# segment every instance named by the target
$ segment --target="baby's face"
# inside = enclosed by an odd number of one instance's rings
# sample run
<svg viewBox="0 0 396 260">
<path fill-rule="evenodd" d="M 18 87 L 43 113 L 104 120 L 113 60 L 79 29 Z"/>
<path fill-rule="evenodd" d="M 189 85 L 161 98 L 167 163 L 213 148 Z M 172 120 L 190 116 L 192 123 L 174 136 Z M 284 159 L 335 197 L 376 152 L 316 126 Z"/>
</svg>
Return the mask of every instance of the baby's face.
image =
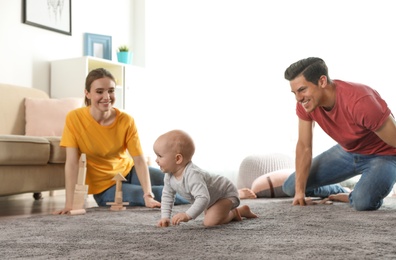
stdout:
<svg viewBox="0 0 396 260">
<path fill-rule="evenodd" d="M 177 166 L 176 163 L 176 156 L 172 150 L 167 147 L 163 139 L 158 139 L 154 144 L 154 151 L 156 155 L 157 156 L 155 161 L 163 172 L 172 174 L 176 170 Z"/>
</svg>

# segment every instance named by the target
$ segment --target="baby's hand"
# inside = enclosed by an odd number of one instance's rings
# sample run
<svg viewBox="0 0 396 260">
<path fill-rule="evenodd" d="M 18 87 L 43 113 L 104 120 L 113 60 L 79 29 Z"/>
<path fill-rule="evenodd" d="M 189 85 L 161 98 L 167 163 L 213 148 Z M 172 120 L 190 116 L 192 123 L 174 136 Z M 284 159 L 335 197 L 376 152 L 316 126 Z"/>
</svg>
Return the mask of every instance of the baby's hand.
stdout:
<svg viewBox="0 0 396 260">
<path fill-rule="evenodd" d="M 157 227 L 168 227 L 170 224 L 170 219 L 166 218 L 162 218 L 157 224 Z"/>
<path fill-rule="evenodd" d="M 175 225 L 179 225 L 181 221 L 182 222 L 187 222 L 192 219 L 191 218 L 190 216 L 189 216 L 185 213 L 179 213 L 174 216 L 173 216 L 172 220 L 172 224 Z"/>
</svg>

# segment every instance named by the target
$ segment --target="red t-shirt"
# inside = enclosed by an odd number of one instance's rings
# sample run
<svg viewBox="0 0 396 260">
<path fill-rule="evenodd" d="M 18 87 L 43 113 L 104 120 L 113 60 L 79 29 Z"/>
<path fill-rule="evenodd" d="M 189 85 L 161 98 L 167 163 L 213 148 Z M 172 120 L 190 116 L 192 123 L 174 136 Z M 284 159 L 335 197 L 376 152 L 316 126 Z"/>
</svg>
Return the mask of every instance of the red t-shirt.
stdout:
<svg viewBox="0 0 396 260">
<path fill-rule="evenodd" d="M 332 111 L 325 111 L 322 107 L 318 107 L 310 113 L 307 113 L 299 102 L 297 102 L 296 109 L 297 116 L 303 120 L 317 122 L 324 131 L 347 151 L 352 153 L 365 154 L 396 155 L 396 148 L 388 145 L 377 136 L 374 132 L 381 127 L 391 113 L 386 103 L 375 90 L 365 85 L 337 80 L 332 80 L 336 87 L 336 101 Z"/>
</svg>

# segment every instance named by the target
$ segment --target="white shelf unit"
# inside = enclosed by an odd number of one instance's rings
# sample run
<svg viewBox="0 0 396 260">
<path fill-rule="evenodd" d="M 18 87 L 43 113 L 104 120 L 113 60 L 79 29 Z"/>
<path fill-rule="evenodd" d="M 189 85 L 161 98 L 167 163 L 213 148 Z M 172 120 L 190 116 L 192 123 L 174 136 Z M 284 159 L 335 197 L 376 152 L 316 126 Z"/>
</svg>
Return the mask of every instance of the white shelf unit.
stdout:
<svg viewBox="0 0 396 260">
<path fill-rule="evenodd" d="M 53 98 L 58 98 L 77 97 L 84 98 L 85 82 L 86 77 L 91 70 L 98 68 L 104 68 L 111 72 L 116 80 L 116 102 L 114 106 L 120 109 L 125 109 L 125 93 L 126 89 L 125 80 L 125 64 L 114 62 L 104 59 L 88 56 L 61 60 L 56 60 L 51 62 L 51 75 L 50 96 Z"/>
</svg>

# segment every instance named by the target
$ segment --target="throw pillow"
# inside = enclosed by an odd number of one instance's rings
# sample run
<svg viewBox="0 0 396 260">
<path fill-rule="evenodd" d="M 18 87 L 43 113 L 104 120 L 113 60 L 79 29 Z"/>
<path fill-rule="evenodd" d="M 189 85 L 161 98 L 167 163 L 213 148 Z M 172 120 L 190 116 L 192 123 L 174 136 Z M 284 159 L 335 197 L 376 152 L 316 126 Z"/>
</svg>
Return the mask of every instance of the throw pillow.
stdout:
<svg viewBox="0 0 396 260">
<path fill-rule="evenodd" d="M 25 130 L 25 134 L 28 136 L 61 136 L 63 131 L 65 121 L 67 113 L 72 110 L 81 107 L 83 102 L 82 98 L 71 98 L 55 99 L 33 98 L 25 98 L 25 117 L 26 121 Z"/>
</svg>

